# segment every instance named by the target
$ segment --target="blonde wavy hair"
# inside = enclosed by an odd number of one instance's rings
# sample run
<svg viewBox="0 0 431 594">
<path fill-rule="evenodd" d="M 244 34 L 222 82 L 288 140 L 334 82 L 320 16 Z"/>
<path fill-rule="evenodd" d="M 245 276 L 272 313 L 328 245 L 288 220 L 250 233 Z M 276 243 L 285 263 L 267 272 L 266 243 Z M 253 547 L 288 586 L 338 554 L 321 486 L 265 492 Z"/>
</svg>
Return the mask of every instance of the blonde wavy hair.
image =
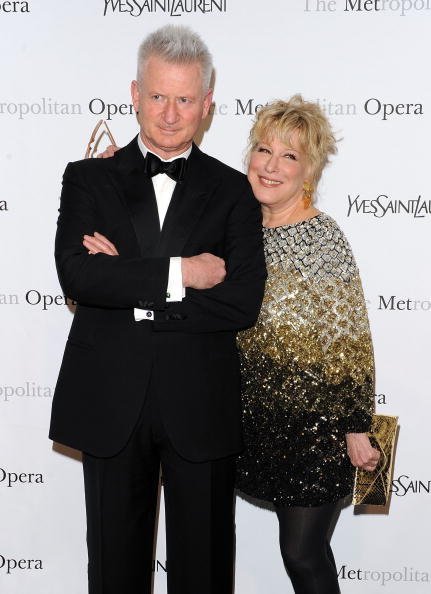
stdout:
<svg viewBox="0 0 431 594">
<path fill-rule="evenodd" d="M 318 103 L 305 101 L 300 94 L 296 94 L 287 101 L 281 100 L 272 101 L 258 111 L 249 135 L 249 140 L 246 161 L 248 162 L 251 153 L 261 141 L 269 141 L 276 138 L 287 145 L 291 145 L 291 136 L 293 132 L 298 131 L 298 138 L 300 149 L 304 152 L 312 170 L 312 183 L 316 186 L 322 174 L 324 168 L 329 161 L 329 156 L 337 153 L 336 141 L 330 124 L 323 110 Z"/>
</svg>

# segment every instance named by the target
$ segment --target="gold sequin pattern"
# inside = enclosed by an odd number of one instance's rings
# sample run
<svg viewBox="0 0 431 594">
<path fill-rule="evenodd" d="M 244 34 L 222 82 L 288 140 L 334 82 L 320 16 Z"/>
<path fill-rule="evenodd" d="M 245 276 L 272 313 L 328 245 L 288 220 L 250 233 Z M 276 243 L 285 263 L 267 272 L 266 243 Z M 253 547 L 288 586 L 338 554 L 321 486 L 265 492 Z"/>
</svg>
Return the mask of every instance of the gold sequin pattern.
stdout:
<svg viewBox="0 0 431 594">
<path fill-rule="evenodd" d="M 246 450 L 238 462 L 238 486 L 248 494 L 281 504 L 300 505 L 317 505 L 336 500 L 352 491 L 353 470 L 346 454 L 345 433 L 368 430 L 374 403 L 373 393 L 374 363 L 369 327 L 360 278 L 350 247 L 344 235 L 332 218 L 324 213 L 296 225 L 264 229 L 264 239 L 268 277 L 262 308 L 256 326 L 238 335 L 241 359 L 243 391 L 243 416 Z"/>
</svg>

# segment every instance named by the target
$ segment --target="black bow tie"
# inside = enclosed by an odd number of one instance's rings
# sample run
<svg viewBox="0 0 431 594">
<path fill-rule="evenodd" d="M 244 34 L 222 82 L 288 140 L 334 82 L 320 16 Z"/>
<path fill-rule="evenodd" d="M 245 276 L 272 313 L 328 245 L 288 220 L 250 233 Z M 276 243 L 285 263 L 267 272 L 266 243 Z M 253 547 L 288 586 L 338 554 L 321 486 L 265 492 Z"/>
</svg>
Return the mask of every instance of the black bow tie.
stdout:
<svg viewBox="0 0 431 594">
<path fill-rule="evenodd" d="M 176 182 L 180 181 L 184 178 L 184 174 L 186 163 L 186 158 L 180 158 L 167 162 L 163 161 L 156 155 L 148 151 L 145 160 L 145 172 L 150 177 L 163 173 L 167 175 Z"/>
</svg>

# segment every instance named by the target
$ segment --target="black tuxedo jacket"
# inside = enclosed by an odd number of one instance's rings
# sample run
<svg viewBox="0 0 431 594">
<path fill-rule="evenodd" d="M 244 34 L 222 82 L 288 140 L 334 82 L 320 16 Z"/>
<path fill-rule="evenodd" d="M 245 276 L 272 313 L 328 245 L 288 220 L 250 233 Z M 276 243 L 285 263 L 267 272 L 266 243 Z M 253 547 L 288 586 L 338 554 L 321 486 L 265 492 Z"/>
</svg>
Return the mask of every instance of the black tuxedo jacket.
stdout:
<svg viewBox="0 0 431 594">
<path fill-rule="evenodd" d="M 257 318 L 263 294 L 266 273 L 262 244 L 260 208 L 244 175 L 206 155 L 194 146 L 188 160 L 185 181 L 177 183 L 161 230 L 152 182 L 144 172 L 144 158 L 135 139 L 109 159 L 94 159 L 68 164 L 64 175 L 55 251 L 59 278 L 65 294 L 76 300 L 78 304 L 67 342 L 53 401 L 50 436 L 54 440 L 101 457 L 116 455 L 126 443 L 136 423 L 143 404 L 150 374 L 160 396 L 162 416 L 169 436 L 178 453 L 191 461 L 205 461 L 236 453 L 242 449 L 239 368 L 235 339 L 236 331 L 251 326 Z M 187 289 L 183 302 L 168 303 L 166 295 L 170 256 L 195 256 L 207 251 L 225 259 L 227 268 L 226 280 L 209 290 Z M 116 246 L 121 256 L 89 255 L 82 244 L 83 234 L 104 233 Z M 134 321 L 134 307 L 155 310 L 155 321 Z"/>
</svg>

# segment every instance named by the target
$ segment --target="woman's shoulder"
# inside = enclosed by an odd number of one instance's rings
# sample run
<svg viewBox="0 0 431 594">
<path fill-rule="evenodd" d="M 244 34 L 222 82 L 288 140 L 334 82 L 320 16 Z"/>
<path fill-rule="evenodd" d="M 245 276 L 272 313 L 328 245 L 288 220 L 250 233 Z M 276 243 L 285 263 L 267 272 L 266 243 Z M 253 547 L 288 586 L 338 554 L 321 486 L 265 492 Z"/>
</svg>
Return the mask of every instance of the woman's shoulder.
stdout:
<svg viewBox="0 0 431 594">
<path fill-rule="evenodd" d="M 312 221 L 316 221 L 316 229 L 324 230 L 328 233 L 334 234 L 337 238 L 341 238 L 347 242 L 346 236 L 341 228 L 334 218 L 328 214 L 320 210 L 319 214 L 309 220 Z"/>
<path fill-rule="evenodd" d="M 335 220 L 328 214 L 322 212 L 311 221 L 314 223 L 310 229 L 313 240 L 311 254 L 313 262 L 312 265 L 313 271 L 320 276 L 335 276 L 347 281 L 357 274 L 357 268 L 351 247 L 343 231 Z"/>
</svg>

